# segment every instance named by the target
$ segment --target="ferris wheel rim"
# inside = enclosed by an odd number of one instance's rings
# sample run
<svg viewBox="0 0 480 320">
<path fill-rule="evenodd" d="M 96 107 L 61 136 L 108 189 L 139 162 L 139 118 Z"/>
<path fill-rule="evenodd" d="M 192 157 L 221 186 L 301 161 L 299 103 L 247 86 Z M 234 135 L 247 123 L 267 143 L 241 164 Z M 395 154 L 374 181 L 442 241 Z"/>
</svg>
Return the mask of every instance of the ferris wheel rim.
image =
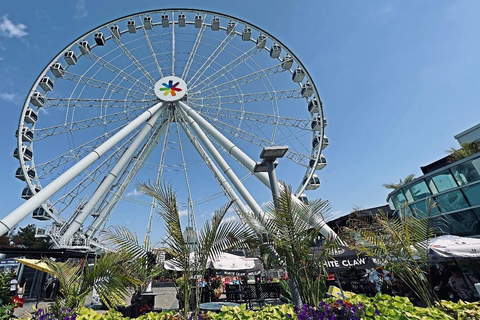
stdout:
<svg viewBox="0 0 480 320">
<path fill-rule="evenodd" d="M 124 21 L 129 18 L 138 17 L 148 14 L 156 14 L 170 12 L 182 12 L 201 13 L 208 14 L 237 21 L 256 30 L 260 33 L 265 35 L 279 45 L 286 51 L 305 72 L 308 80 L 313 87 L 314 91 L 314 95 L 319 103 L 319 116 L 324 120 L 323 110 L 323 106 L 316 86 L 307 69 L 302 62 L 285 44 L 265 30 L 244 20 L 228 15 L 212 11 L 206 10 L 182 8 L 167 8 L 167 9 L 143 11 L 115 19 L 96 27 L 85 33 L 73 41 L 63 49 L 51 60 L 37 77 L 25 99 L 20 118 L 18 128 L 19 132 L 24 123 L 25 114 L 29 107 L 30 100 L 32 95 L 38 87 L 41 79 L 45 75 L 52 64 L 58 62 L 65 52 L 66 52 L 78 44 L 78 42 L 100 30 L 114 24 L 119 21 Z M 21 167 L 26 175 L 27 165 L 22 156 L 20 156 Z M 312 155 L 316 154 L 315 162 L 319 159 L 322 153 L 320 148 L 316 153 L 312 147 Z M 23 143 L 20 133 L 17 140 L 17 147 L 21 150 Z M 315 171 L 314 167 L 310 170 L 307 166 L 308 179 L 312 177 Z M 27 186 L 33 187 L 32 181 L 26 178 Z M 324 125 L 320 131 L 320 136 L 324 136 Z M 306 185 L 304 185 L 299 194 L 303 191 Z M 313 134 L 316 135 L 315 131 L 312 130 Z M 253 42 L 253 37 L 249 39 Z M 33 140 L 30 146 L 33 146 Z M 92 49 L 96 46 L 93 44 Z M 172 21 L 173 25 L 176 22 Z"/>
</svg>

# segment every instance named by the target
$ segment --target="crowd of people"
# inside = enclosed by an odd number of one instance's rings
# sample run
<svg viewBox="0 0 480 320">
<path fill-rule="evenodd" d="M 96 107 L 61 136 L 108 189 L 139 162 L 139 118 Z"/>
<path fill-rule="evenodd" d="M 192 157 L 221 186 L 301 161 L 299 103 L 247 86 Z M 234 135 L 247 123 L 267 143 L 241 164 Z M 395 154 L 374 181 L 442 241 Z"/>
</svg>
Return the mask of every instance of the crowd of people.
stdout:
<svg viewBox="0 0 480 320">
<path fill-rule="evenodd" d="M 475 288 L 475 284 L 480 281 L 470 274 L 464 274 L 457 265 L 449 267 L 441 262 L 437 266 L 431 268 L 430 277 L 430 283 L 440 299 L 455 301 L 461 300 L 466 301 L 476 301 L 480 300 L 480 295 Z M 365 275 L 370 289 L 375 293 L 380 292 L 390 294 L 405 294 L 405 288 L 400 279 L 396 279 L 392 273 L 380 266 Z"/>
</svg>

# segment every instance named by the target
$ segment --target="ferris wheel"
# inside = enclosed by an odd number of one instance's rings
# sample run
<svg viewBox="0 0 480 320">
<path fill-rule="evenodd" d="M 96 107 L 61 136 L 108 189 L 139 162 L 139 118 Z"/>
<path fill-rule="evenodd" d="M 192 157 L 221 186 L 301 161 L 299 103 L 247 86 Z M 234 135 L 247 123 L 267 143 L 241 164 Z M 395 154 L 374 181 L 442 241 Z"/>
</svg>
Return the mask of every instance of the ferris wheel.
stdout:
<svg viewBox="0 0 480 320">
<path fill-rule="evenodd" d="M 267 174 L 254 172 L 255 161 L 263 147 L 287 145 L 289 149 L 282 160 L 277 174 L 295 189 L 295 197 L 308 202 L 307 193 L 321 185 L 317 174 L 327 163 L 322 151 L 330 144 L 324 132 L 327 125 L 320 96 L 312 78 L 303 64 L 281 41 L 262 29 L 238 18 L 210 11 L 186 9 L 165 9 L 138 13 L 108 22 L 86 33 L 68 45 L 48 64 L 35 81 L 23 106 L 17 132 L 17 147 L 14 154 L 21 164 L 14 175 L 26 184 L 21 196 L 27 201 L 0 221 L 0 234 L 5 233 L 30 214 L 36 219 L 45 221 L 36 234 L 50 236 L 58 247 L 95 245 L 96 235 L 119 210 L 130 210 L 130 219 L 144 221 L 149 233 L 156 208 L 154 201 L 136 196 L 134 188 L 137 182 L 150 181 L 155 184 L 170 180 L 177 190 L 181 208 L 187 215 L 189 228 L 196 229 L 196 221 L 199 216 L 218 207 L 215 203 L 232 200 L 239 216 L 262 210 L 256 199 L 259 191 L 270 187 Z M 135 204 L 143 209 L 130 209 L 130 204 Z"/>
</svg>

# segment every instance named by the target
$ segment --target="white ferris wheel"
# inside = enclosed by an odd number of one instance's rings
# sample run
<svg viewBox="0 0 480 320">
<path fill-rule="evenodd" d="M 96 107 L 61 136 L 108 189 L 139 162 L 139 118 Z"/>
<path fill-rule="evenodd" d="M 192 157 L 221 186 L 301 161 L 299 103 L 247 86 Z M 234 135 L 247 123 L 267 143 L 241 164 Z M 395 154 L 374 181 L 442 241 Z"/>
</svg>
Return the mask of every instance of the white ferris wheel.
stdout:
<svg viewBox="0 0 480 320">
<path fill-rule="evenodd" d="M 188 217 L 189 227 L 196 228 L 196 216 L 219 207 L 213 202 L 233 200 L 235 210 L 239 215 L 262 211 L 255 198 L 261 190 L 268 191 L 269 185 L 267 173 L 254 173 L 254 166 L 262 147 L 287 145 L 289 149 L 279 167 L 279 177 L 288 176 L 287 184 L 292 186 L 297 198 L 306 202 L 308 191 L 320 187 L 320 181 L 316 173 L 327 164 L 322 152 L 330 143 L 324 133 L 327 124 L 318 90 L 304 65 L 291 50 L 271 34 L 243 20 L 211 11 L 186 9 L 165 9 L 138 13 L 108 22 L 86 33 L 68 45 L 48 64 L 35 81 L 24 103 L 16 135 L 18 144 L 14 154 L 21 164 L 14 175 L 26 184 L 21 196 L 27 201 L 0 221 L 0 235 L 5 233 L 30 214 L 36 219 L 45 221 L 36 234 L 51 237 L 57 247 L 94 247 L 96 237 L 120 207 L 129 208 L 128 204 L 137 203 L 142 209 L 130 211 L 132 221 L 144 221 L 150 233 L 156 204 L 130 195 L 137 181 L 159 183 L 170 180 L 179 192 L 179 200 Z"/>
</svg>

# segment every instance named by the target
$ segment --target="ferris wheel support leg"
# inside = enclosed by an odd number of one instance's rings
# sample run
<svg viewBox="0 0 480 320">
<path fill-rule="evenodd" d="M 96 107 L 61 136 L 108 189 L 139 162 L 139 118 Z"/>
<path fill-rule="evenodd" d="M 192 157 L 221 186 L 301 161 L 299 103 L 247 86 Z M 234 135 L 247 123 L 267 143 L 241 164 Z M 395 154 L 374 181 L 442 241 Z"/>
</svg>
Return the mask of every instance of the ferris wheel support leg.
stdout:
<svg viewBox="0 0 480 320">
<path fill-rule="evenodd" d="M 262 172 L 260 173 L 254 173 L 254 169 L 256 162 L 247 155 L 239 148 L 222 134 L 207 121 L 202 117 L 194 110 L 182 101 L 178 101 L 179 104 L 187 115 L 195 120 L 202 129 L 206 131 L 227 150 L 227 152 L 231 155 L 258 178 L 259 180 L 269 188 L 270 188 L 270 184 L 267 173 Z"/>
<path fill-rule="evenodd" d="M 160 102 L 149 109 L 127 125 L 97 148 L 41 190 L 23 204 L 9 214 L 0 221 L 0 235 L 4 234 L 14 227 L 18 223 L 22 220 L 30 213 L 74 178 L 103 155 L 125 137 L 148 119 L 162 107 L 163 103 Z"/>
<path fill-rule="evenodd" d="M 180 100 L 178 103 L 181 107 L 185 114 L 195 120 L 195 121 L 202 129 L 206 131 L 227 150 L 227 152 L 231 155 L 245 167 L 253 173 L 256 162 L 247 155 L 232 142 L 221 133 L 193 109 Z M 325 238 L 337 238 L 337 234 L 324 222 L 320 232 Z M 267 173 L 254 173 L 257 178 L 270 189 L 271 188 L 269 179 Z M 296 196 L 292 194 L 292 198 L 298 205 L 300 202 Z M 278 185 L 279 189 L 283 191 L 283 185 Z"/>
<path fill-rule="evenodd" d="M 230 180 L 235 187 L 239 192 L 242 197 L 252 210 L 259 216 L 263 216 L 262 210 L 240 180 L 233 171 L 206 135 L 202 130 L 196 121 L 191 117 L 182 109 L 181 111 L 191 127 L 210 153 L 225 174 Z"/>
<path fill-rule="evenodd" d="M 124 167 L 130 160 L 139 146 L 153 127 L 161 112 L 161 110 L 157 110 L 153 116 L 148 120 L 146 124 L 137 135 L 134 140 L 117 162 L 110 172 L 100 184 L 88 202 L 84 207 L 79 215 L 77 215 L 63 235 L 62 240 L 72 236 L 78 230 L 100 200 L 104 194 L 108 191 L 111 185 Z"/>
<path fill-rule="evenodd" d="M 217 180 L 220 186 L 224 191 L 227 195 L 234 203 L 243 216 L 248 216 L 250 213 L 247 207 L 245 206 L 236 193 L 233 188 L 221 173 L 217 166 L 207 154 L 203 148 L 198 142 L 189 129 L 182 123 L 182 127 L 193 145 L 204 160 L 207 165 L 210 169 Z"/>
</svg>

